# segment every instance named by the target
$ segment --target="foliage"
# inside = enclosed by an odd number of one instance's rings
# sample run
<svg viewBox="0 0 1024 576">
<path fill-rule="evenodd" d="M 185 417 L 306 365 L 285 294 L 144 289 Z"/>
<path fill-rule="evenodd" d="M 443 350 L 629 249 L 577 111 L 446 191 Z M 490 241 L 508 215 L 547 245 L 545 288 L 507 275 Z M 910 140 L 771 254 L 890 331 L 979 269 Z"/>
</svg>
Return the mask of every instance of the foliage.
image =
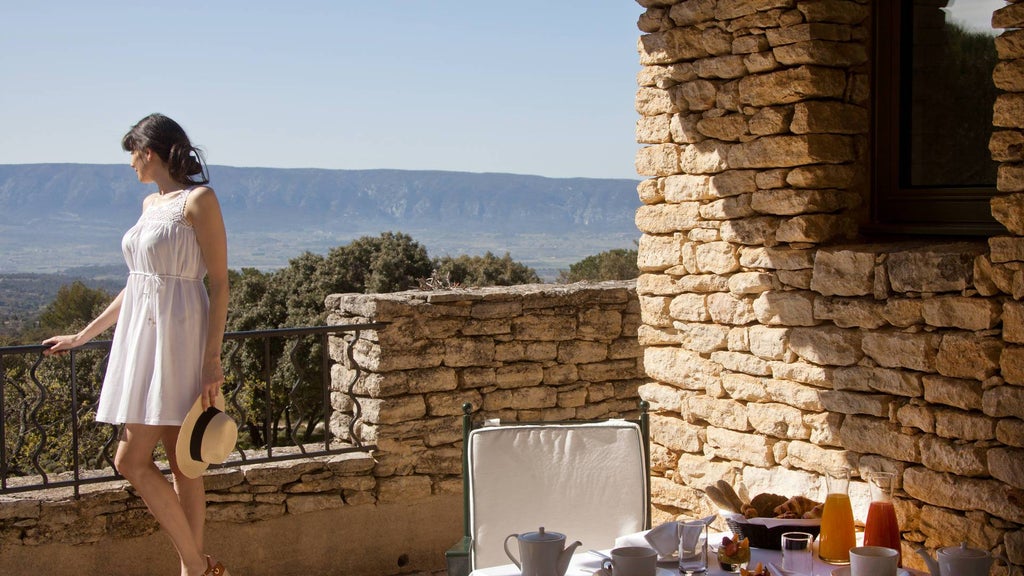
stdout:
<svg viewBox="0 0 1024 576">
<path fill-rule="evenodd" d="M 583 281 L 621 280 L 633 279 L 639 277 L 639 269 L 637 265 L 638 250 L 628 249 L 613 249 L 586 258 L 570 266 L 568 271 L 560 270 L 559 282 L 568 283 Z"/>
<path fill-rule="evenodd" d="M 484 256 L 470 256 L 464 255 L 454 258 L 448 256 L 436 259 L 433 261 L 434 276 L 445 278 L 449 283 L 464 286 L 507 286 L 540 282 L 539 277 L 533 269 L 512 260 L 508 251 L 501 259 L 488 251 Z"/>
</svg>

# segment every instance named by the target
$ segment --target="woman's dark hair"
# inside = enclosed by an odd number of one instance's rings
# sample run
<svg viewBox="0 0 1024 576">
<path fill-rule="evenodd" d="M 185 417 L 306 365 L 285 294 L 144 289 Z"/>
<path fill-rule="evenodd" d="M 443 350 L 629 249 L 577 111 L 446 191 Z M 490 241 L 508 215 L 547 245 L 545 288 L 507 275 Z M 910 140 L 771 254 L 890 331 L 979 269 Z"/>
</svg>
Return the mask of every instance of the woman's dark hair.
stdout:
<svg viewBox="0 0 1024 576">
<path fill-rule="evenodd" d="M 129 130 L 122 139 L 121 146 L 125 152 L 140 152 L 148 148 L 158 155 L 167 165 L 171 177 L 179 183 L 197 185 L 209 183 L 208 171 L 201 150 L 193 146 L 183 128 L 177 122 L 157 112 L 142 119 Z M 193 177 L 199 175 L 198 179 Z"/>
</svg>

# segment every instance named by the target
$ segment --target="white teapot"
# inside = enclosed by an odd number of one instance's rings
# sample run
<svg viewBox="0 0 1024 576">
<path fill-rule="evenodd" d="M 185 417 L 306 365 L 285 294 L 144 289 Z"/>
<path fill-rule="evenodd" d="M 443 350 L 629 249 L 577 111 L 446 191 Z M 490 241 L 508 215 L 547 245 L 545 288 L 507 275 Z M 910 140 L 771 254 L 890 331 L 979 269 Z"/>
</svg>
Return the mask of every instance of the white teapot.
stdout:
<svg viewBox="0 0 1024 576">
<path fill-rule="evenodd" d="M 521 534 L 511 534 L 505 538 L 504 548 L 509 559 L 521 570 L 522 576 L 563 576 L 566 572 L 575 548 L 582 544 L 578 540 L 565 549 L 566 535 L 555 532 L 546 532 L 543 526 L 538 531 Z M 509 548 L 509 541 L 512 537 L 517 539 L 521 561 L 513 555 Z"/>
<path fill-rule="evenodd" d="M 957 546 L 944 547 L 937 550 L 936 554 L 937 560 L 932 558 L 923 546 L 915 551 L 927 562 L 931 576 L 988 576 L 994 559 L 989 553 L 983 550 L 971 548 L 965 542 Z"/>
</svg>

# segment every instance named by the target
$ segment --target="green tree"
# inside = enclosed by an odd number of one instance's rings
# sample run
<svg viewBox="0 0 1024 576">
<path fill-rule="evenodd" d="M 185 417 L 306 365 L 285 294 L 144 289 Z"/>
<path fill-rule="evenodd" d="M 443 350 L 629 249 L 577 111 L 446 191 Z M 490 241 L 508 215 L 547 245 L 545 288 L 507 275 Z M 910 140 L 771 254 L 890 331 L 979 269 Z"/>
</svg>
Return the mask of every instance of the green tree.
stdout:
<svg viewBox="0 0 1024 576">
<path fill-rule="evenodd" d="M 323 294 L 343 292 L 379 293 L 395 292 L 414 288 L 417 284 L 417 278 L 430 276 L 432 264 L 425 248 L 404 233 L 385 232 L 378 237 L 363 236 L 347 245 L 336 247 L 329 251 L 325 261 L 328 291 Z"/>
<path fill-rule="evenodd" d="M 640 275 L 637 263 L 638 251 L 631 249 L 614 249 L 587 257 L 580 261 L 571 265 L 569 271 L 561 270 L 559 276 L 559 282 L 568 283 L 583 281 L 623 280 L 636 278 Z"/>
<path fill-rule="evenodd" d="M 488 251 L 484 256 L 474 256 L 462 255 L 454 258 L 449 256 L 442 257 L 434 260 L 433 267 L 438 277 L 449 279 L 453 283 L 465 286 L 507 286 L 540 282 L 540 278 L 533 269 L 513 260 L 507 251 L 501 259 Z"/>
</svg>

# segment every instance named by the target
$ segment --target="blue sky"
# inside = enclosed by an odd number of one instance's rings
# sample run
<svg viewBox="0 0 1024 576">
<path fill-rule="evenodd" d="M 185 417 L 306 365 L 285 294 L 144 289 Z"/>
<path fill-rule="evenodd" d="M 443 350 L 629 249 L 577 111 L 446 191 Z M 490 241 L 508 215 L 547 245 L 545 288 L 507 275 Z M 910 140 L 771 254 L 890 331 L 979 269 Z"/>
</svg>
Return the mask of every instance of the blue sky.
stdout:
<svg viewBox="0 0 1024 576">
<path fill-rule="evenodd" d="M 144 1 L 0 0 L 0 79 L 0 164 L 63 162 L 111 164 L 128 161 L 118 143 L 132 123 L 151 112 L 162 112 L 181 122 L 195 142 L 206 150 L 209 163 L 234 166 L 429 169 L 608 178 L 638 178 L 633 168 L 637 53 L 637 20 L 643 9 L 631 0 L 516 0 L 509 2 L 454 0 L 241 0 L 154 2 Z"/>
</svg>

